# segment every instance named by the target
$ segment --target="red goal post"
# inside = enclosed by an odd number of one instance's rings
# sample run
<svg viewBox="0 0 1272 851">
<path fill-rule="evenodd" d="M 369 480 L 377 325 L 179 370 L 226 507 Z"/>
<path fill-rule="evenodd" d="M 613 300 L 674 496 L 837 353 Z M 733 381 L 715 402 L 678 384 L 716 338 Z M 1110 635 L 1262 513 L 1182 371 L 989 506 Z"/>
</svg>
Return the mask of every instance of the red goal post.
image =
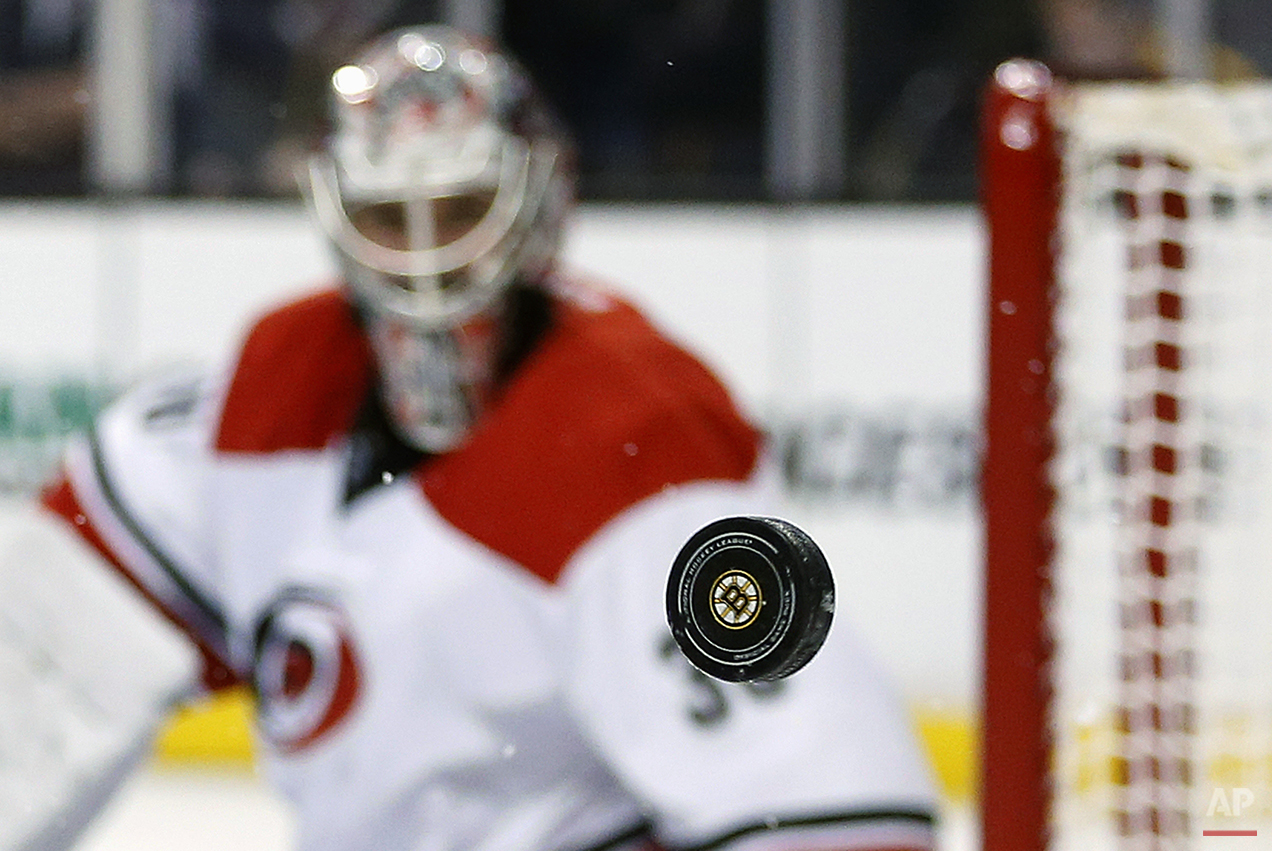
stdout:
<svg viewBox="0 0 1272 851">
<path fill-rule="evenodd" d="M 989 245 L 982 499 L 984 512 L 984 620 L 981 824 L 984 851 L 1040 851 L 1047 848 L 1186 849 L 1212 836 L 1272 834 L 1272 630 L 1265 626 L 1272 589 L 1272 88 L 1255 84 L 1222 87 L 1197 83 L 1065 84 L 1036 62 L 1012 61 L 997 68 L 982 115 L 982 202 Z"/>
<path fill-rule="evenodd" d="M 981 789 L 982 828 L 985 851 L 1042 851 L 1045 847 L 1050 799 L 1049 789 L 1050 729 L 1048 720 L 1050 641 L 1045 617 L 1051 545 L 1047 529 L 1052 493 L 1045 474 L 1051 457 L 1051 295 L 1054 289 L 1053 239 L 1060 166 L 1048 110 L 1053 82 L 1044 66 L 1024 61 L 1000 65 L 988 94 L 982 131 L 982 202 L 990 245 L 986 359 L 985 438 L 981 485 L 984 515 L 984 630 Z"/>
</svg>

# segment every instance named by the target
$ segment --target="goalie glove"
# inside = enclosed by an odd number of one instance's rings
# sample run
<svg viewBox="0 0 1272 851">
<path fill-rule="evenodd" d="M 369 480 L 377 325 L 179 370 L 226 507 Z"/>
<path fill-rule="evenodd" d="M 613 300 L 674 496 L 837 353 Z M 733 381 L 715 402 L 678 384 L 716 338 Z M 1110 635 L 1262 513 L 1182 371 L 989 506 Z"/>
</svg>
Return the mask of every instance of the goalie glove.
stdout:
<svg viewBox="0 0 1272 851">
<path fill-rule="evenodd" d="M 199 662 L 193 646 L 69 528 L 63 520 L 33 507 L 0 516 L 0 851 L 33 851 L 68 847 L 148 749 L 157 729 L 179 699 L 190 694 L 198 682 Z"/>
</svg>

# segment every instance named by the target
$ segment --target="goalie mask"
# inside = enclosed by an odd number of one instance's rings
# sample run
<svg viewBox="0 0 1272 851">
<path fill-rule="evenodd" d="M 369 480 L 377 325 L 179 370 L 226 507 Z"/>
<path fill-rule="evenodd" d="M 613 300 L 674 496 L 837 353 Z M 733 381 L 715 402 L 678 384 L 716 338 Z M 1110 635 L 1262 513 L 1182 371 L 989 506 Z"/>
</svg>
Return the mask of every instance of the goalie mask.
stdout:
<svg viewBox="0 0 1272 851">
<path fill-rule="evenodd" d="M 502 298 L 514 281 L 537 283 L 554 260 L 572 190 L 564 136 L 540 102 L 526 74 L 509 58 L 443 25 L 396 30 L 370 45 L 354 62 L 337 70 L 331 77 L 334 131 L 326 151 L 312 158 L 303 184 L 319 224 L 333 246 L 353 298 L 365 320 L 380 372 L 382 400 L 401 438 L 424 451 L 446 451 L 461 443 L 491 390 L 494 362 L 500 345 Z"/>
</svg>

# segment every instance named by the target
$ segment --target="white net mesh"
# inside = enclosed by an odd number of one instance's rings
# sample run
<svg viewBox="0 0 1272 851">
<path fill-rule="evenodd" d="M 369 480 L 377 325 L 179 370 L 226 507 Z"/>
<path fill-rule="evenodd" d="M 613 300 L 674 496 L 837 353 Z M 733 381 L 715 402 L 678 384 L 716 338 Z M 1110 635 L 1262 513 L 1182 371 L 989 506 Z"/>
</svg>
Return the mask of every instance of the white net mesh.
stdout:
<svg viewBox="0 0 1272 851">
<path fill-rule="evenodd" d="M 1053 708 L 1055 848 L 1197 848 L 1220 831 L 1272 836 L 1272 473 L 1272 89 L 1262 87 L 1106 85 L 1071 89 L 1055 105 L 1064 144 L 1057 300 L 1055 515 Z"/>
</svg>

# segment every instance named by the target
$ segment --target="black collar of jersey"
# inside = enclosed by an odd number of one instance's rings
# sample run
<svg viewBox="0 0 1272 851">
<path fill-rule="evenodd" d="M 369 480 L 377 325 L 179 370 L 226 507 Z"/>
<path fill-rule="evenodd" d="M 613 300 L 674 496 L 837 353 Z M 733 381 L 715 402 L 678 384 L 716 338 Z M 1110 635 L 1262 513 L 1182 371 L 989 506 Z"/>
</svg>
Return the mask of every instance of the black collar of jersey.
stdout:
<svg viewBox="0 0 1272 851">
<path fill-rule="evenodd" d="M 379 485 L 389 483 L 401 473 L 411 470 L 425 459 L 426 453 L 406 443 L 390 425 L 378 392 L 373 389 L 364 403 L 349 437 L 348 459 L 345 476 L 343 501 L 346 508 Z"/>
</svg>

